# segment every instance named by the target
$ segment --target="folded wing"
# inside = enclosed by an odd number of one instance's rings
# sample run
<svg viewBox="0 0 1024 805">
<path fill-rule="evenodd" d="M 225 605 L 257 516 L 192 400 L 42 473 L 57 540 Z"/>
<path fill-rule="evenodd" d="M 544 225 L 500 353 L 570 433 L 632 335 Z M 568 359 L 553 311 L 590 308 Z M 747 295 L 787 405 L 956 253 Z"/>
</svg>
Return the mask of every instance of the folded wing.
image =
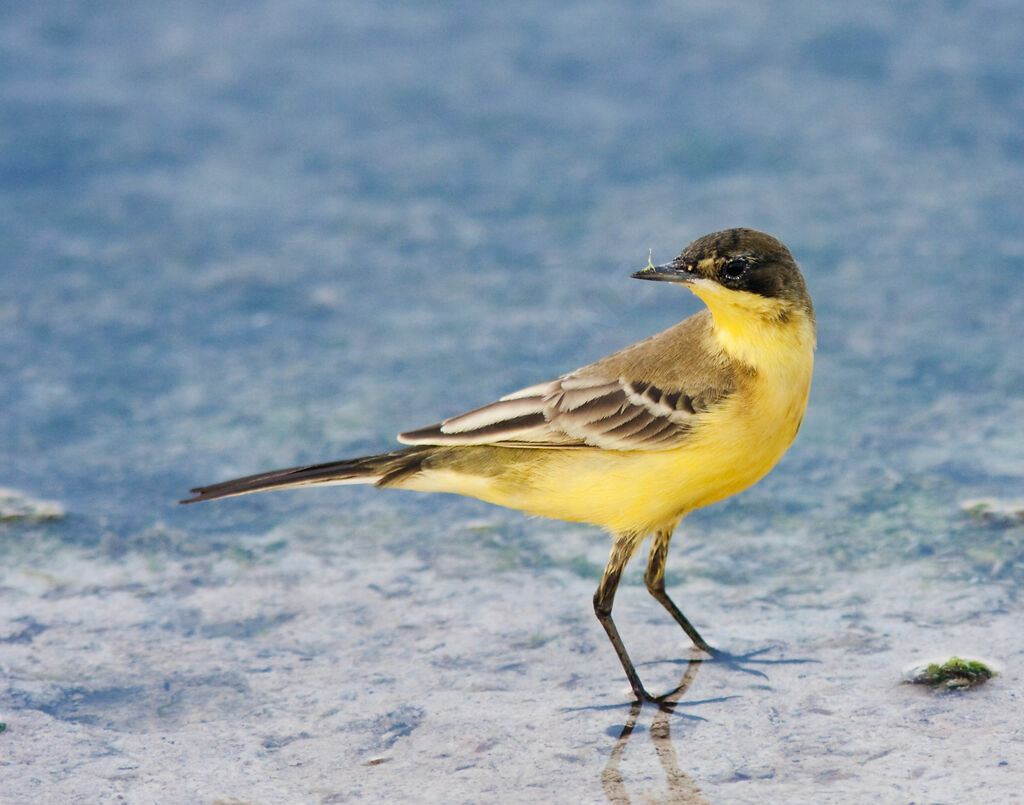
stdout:
<svg viewBox="0 0 1024 805">
<path fill-rule="evenodd" d="M 671 449 L 682 444 L 695 426 L 700 413 L 721 403 L 730 391 L 726 389 L 704 389 L 698 394 L 688 394 L 680 389 L 661 389 L 649 383 L 574 373 L 517 391 L 491 404 L 433 425 L 399 435 L 399 441 L 408 444 L 454 445 L 486 444 L 525 447 L 588 447 L 622 451 Z"/>
</svg>

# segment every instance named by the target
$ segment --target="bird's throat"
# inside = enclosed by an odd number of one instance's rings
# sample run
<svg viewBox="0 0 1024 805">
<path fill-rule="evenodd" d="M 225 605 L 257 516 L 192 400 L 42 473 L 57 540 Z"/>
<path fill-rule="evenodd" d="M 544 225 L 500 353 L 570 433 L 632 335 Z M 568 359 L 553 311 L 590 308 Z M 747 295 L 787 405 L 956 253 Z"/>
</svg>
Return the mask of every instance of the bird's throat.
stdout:
<svg viewBox="0 0 1024 805">
<path fill-rule="evenodd" d="M 746 365 L 758 372 L 768 372 L 774 374 L 779 370 L 787 370 L 792 363 L 805 364 L 816 346 L 814 321 L 805 310 L 783 300 L 755 297 L 741 305 L 728 300 L 707 300 L 714 322 L 714 335 L 719 345 L 729 357 Z"/>
</svg>

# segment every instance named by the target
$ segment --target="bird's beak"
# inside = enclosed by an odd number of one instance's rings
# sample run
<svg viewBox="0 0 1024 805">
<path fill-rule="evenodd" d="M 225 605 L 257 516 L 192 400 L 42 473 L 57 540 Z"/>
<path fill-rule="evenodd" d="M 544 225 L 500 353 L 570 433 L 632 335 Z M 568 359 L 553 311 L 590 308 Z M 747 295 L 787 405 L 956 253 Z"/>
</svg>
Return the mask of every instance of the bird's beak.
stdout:
<svg viewBox="0 0 1024 805">
<path fill-rule="evenodd" d="M 656 266 L 650 265 L 632 274 L 632 278 L 690 284 L 700 276 L 683 265 L 675 263 L 670 263 Z"/>
</svg>

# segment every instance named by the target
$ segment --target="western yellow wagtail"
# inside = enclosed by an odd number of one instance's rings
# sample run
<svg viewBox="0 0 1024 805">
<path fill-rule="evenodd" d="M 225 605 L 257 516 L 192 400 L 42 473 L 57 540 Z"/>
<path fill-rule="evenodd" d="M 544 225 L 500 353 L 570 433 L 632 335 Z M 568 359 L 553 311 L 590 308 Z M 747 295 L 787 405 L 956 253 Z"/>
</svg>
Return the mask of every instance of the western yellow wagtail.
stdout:
<svg viewBox="0 0 1024 805">
<path fill-rule="evenodd" d="M 511 393 L 489 405 L 397 437 L 411 447 L 384 454 L 269 472 L 193 489 L 188 503 L 282 487 L 359 483 L 424 491 L 459 493 L 538 515 L 599 525 L 615 535 L 609 560 L 594 597 L 594 607 L 638 699 L 656 701 L 644 688 L 611 617 L 613 601 L 623 568 L 647 536 L 653 535 L 645 579 L 650 594 L 665 607 L 699 649 L 716 654 L 667 595 L 663 575 L 671 534 L 684 515 L 749 487 L 769 472 L 797 435 L 808 399 L 816 339 L 813 307 L 802 276 L 787 247 L 771 236 L 754 230 L 738 228 L 709 234 L 693 242 L 668 265 L 648 265 L 632 277 L 682 284 L 704 301 L 708 308 L 662 332 L 561 377 Z"/>
</svg>

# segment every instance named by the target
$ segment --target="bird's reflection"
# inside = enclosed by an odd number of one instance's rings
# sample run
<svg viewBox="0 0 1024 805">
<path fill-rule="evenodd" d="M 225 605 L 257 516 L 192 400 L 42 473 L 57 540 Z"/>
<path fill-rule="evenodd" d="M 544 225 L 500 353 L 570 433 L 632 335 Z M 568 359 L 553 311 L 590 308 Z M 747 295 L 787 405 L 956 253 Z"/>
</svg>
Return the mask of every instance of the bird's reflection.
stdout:
<svg viewBox="0 0 1024 805">
<path fill-rule="evenodd" d="M 655 799 L 648 793 L 642 794 L 642 801 L 679 805 L 700 805 L 708 802 L 691 777 L 681 770 L 670 735 L 670 721 L 680 700 L 685 694 L 695 678 L 701 664 L 699 660 L 688 661 L 687 667 L 676 689 L 659 700 L 657 711 L 648 730 L 659 763 L 665 774 L 667 790 L 664 796 Z M 629 715 L 601 776 L 602 786 L 609 801 L 615 805 L 627 805 L 631 801 L 620 766 L 628 741 L 636 726 L 643 709 L 643 702 L 637 700 L 631 707 Z"/>
</svg>

